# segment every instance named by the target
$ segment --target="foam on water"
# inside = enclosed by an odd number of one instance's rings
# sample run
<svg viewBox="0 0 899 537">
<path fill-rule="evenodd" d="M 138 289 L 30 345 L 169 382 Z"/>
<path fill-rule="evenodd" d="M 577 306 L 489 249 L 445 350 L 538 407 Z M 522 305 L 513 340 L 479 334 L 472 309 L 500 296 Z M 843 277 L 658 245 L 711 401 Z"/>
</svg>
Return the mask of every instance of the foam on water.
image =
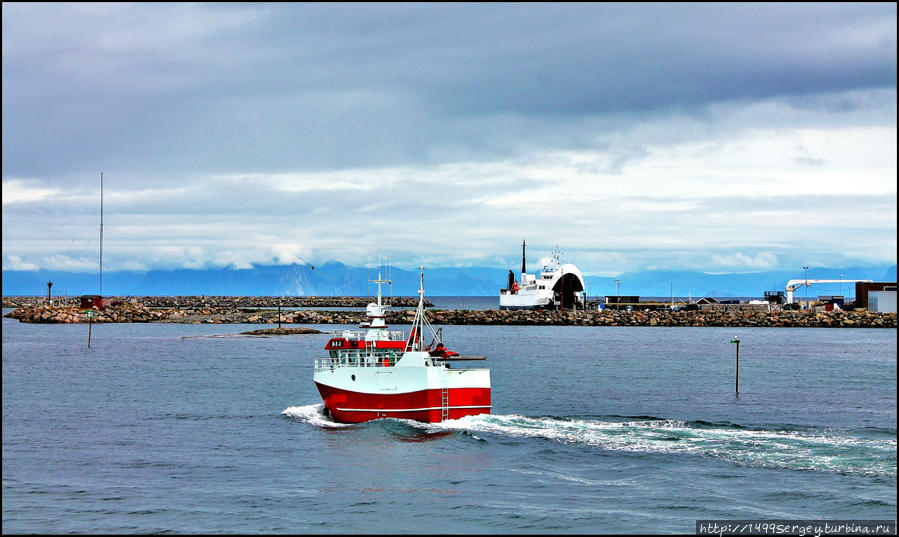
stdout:
<svg viewBox="0 0 899 537">
<path fill-rule="evenodd" d="M 334 421 L 325 411 L 323 402 L 304 406 L 295 406 L 289 407 L 282 411 L 281 414 L 293 419 L 301 421 L 317 427 L 333 428 L 348 427 L 353 425 Z"/>
<path fill-rule="evenodd" d="M 831 471 L 875 476 L 896 477 L 896 438 L 869 438 L 854 436 L 832 430 L 804 431 L 785 429 L 767 429 L 751 430 L 735 425 L 728 426 L 668 419 L 639 418 L 630 420 L 574 419 L 481 414 L 435 424 L 408 423 L 432 431 L 453 429 L 491 433 L 506 436 L 544 438 L 570 444 L 584 444 L 607 450 L 695 455 L 719 458 L 746 465 L 797 470 Z"/>
<path fill-rule="evenodd" d="M 384 419 L 431 433 L 456 430 L 468 433 L 478 440 L 483 440 L 475 432 L 484 432 L 510 437 L 526 437 L 550 439 L 564 443 L 589 445 L 608 450 L 653 453 L 684 454 L 713 457 L 751 466 L 797 470 L 828 471 L 895 478 L 897 471 L 897 442 L 893 431 L 893 438 L 869 438 L 849 435 L 835 430 L 750 429 L 734 424 L 715 424 L 648 417 L 600 419 L 575 419 L 513 415 L 482 414 L 438 423 L 424 423 L 412 420 L 389 418 Z M 331 419 L 324 410 L 323 403 L 289 407 L 282 414 L 314 426 L 332 428 L 352 426 Z"/>
</svg>

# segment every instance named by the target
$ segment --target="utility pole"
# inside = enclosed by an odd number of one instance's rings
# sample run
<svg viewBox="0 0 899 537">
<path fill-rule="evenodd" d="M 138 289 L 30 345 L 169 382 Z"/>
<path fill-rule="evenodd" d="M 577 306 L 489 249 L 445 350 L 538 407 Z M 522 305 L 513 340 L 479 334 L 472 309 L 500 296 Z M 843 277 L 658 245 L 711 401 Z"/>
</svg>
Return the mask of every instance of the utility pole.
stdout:
<svg viewBox="0 0 899 537">
<path fill-rule="evenodd" d="M 103 296 L 102 285 L 102 279 L 103 237 L 103 174 L 101 171 L 100 176 L 100 232 L 99 255 L 99 293 L 101 297 Z"/>
<path fill-rule="evenodd" d="M 809 308 L 808 295 L 808 282 L 807 271 L 809 267 L 807 266 L 803 266 L 802 268 L 804 269 L 805 273 L 805 290 L 806 306 L 806 310 L 810 309 Z"/>
</svg>

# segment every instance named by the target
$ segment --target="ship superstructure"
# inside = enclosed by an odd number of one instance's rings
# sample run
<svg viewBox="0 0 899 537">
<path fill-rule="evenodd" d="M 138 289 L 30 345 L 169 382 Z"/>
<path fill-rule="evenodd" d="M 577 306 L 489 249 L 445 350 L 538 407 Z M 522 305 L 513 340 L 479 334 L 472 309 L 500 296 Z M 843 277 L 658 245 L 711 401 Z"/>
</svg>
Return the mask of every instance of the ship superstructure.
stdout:
<svg viewBox="0 0 899 537">
<path fill-rule="evenodd" d="M 522 264 L 520 281 L 516 279 L 513 271 L 509 271 L 507 287 L 500 290 L 499 309 L 522 309 L 537 310 L 570 309 L 583 307 L 585 298 L 582 294 L 585 288 L 585 282 L 578 268 L 572 264 L 563 264 L 561 260 L 562 254 L 557 247 L 553 254 L 551 262 L 545 265 L 538 274 L 529 274 L 526 270 L 526 242 L 522 241 Z"/>
</svg>

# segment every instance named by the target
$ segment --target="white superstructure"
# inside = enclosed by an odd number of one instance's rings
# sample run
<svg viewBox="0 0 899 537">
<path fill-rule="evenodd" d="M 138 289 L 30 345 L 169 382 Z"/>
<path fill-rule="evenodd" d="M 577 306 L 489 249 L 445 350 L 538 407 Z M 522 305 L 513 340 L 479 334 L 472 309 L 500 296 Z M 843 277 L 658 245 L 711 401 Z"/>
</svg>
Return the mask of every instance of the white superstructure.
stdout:
<svg viewBox="0 0 899 537">
<path fill-rule="evenodd" d="M 570 309 L 584 306 L 584 298 L 581 293 L 585 290 L 585 282 L 578 268 L 571 263 L 561 264 L 561 251 L 554 251 L 552 261 L 537 274 L 526 273 L 525 249 L 527 244 L 523 241 L 522 246 L 522 268 L 520 282 L 515 279 L 513 271 L 509 271 L 508 287 L 500 290 L 500 309 Z"/>
</svg>

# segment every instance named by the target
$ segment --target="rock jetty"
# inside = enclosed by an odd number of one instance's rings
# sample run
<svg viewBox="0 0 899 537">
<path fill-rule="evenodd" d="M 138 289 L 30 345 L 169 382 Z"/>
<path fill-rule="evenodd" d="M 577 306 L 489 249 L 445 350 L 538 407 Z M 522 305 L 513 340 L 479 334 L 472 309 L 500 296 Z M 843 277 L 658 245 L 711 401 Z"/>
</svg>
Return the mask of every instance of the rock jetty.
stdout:
<svg viewBox="0 0 899 537">
<path fill-rule="evenodd" d="M 278 327 L 276 328 L 271 328 L 255 330 L 245 332 L 241 332 L 241 335 L 259 336 L 280 335 L 291 335 L 314 334 L 319 334 L 323 332 L 312 328 L 304 327 Z"/>
<path fill-rule="evenodd" d="M 822 312 L 733 310 L 729 311 L 641 311 L 609 310 L 590 310 L 562 312 L 514 310 L 428 310 L 430 322 L 439 325 L 559 325 L 584 326 L 655 326 L 796 327 L 897 328 L 897 313 L 876 313 L 865 311 L 826 311 Z M 148 322 L 226 324 L 356 324 L 366 320 L 365 311 L 304 310 L 282 311 L 279 318 L 277 310 L 236 308 L 209 305 L 196 308 L 149 308 L 142 303 L 115 302 L 95 315 L 91 322 Z M 27 323 L 82 323 L 90 321 L 84 311 L 74 307 L 58 307 L 24 305 L 5 315 Z M 386 323 L 394 325 L 410 324 L 414 316 L 413 310 L 390 311 Z"/>
<path fill-rule="evenodd" d="M 98 311 L 92 311 L 92 319 L 85 310 L 72 306 L 53 306 L 43 305 L 39 306 L 25 305 L 19 307 L 4 316 L 5 317 L 17 319 L 21 322 L 36 323 L 61 323 L 65 324 L 76 323 L 140 323 L 165 320 L 173 315 L 174 310 L 151 310 L 141 304 L 126 302 L 113 305 Z"/>
</svg>

